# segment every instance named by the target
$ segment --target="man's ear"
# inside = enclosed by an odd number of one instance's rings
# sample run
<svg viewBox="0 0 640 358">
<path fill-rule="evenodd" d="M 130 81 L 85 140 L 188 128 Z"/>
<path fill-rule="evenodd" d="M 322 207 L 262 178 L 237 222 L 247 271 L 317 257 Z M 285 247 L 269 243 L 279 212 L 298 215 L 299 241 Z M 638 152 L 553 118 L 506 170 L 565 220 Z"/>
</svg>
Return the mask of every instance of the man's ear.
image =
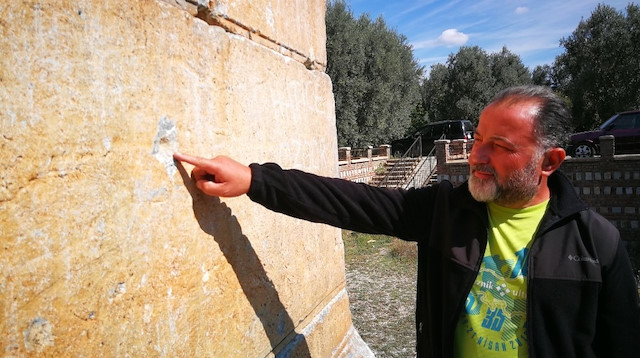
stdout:
<svg viewBox="0 0 640 358">
<path fill-rule="evenodd" d="M 560 148 L 553 148 L 545 152 L 544 157 L 542 164 L 541 171 L 542 169 L 542 174 L 547 176 L 551 175 L 554 171 L 558 169 L 566 157 L 566 153 L 564 149 Z"/>
</svg>

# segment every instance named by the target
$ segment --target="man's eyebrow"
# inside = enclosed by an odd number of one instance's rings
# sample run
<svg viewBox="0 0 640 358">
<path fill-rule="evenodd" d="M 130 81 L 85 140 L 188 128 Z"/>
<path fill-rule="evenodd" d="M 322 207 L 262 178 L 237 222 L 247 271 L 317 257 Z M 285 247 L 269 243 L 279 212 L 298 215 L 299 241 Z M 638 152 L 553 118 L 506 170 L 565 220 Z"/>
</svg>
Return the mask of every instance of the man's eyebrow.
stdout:
<svg viewBox="0 0 640 358">
<path fill-rule="evenodd" d="M 506 137 L 502 136 L 498 136 L 494 135 L 495 136 L 491 136 L 490 139 L 497 141 L 503 142 L 514 147 L 518 146 L 517 145 L 509 139 Z"/>
<path fill-rule="evenodd" d="M 494 135 L 487 138 L 489 139 L 497 141 L 503 142 L 514 147 L 516 147 L 516 144 L 509 139 L 507 137 Z M 482 137 L 484 137 L 476 130 L 474 130 L 474 135 L 476 135 Z M 486 137 L 485 140 L 487 139 Z"/>
</svg>

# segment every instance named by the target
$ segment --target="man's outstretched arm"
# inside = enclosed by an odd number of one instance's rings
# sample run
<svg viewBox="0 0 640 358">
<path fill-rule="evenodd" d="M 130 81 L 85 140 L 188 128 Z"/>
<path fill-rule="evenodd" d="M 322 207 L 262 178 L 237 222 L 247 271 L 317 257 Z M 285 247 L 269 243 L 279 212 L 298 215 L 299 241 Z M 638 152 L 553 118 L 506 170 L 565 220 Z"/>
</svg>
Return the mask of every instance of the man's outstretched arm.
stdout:
<svg viewBox="0 0 640 358">
<path fill-rule="evenodd" d="M 223 197 L 235 197 L 248 193 L 251 184 L 252 174 L 250 168 L 226 156 L 220 156 L 210 159 L 178 153 L 174 153 L 174 159 L 193 165 L 192 176 L 198 188 L 207 195 Z"/>
<path fill-rule="evenodd" d="M 228 157 L 220 156 L 210 159 L 176 153 L 173 158 L 193 165 L 192 177 L 199 189 L 207 195 L 225 197 L 233 197 L 245 194 L 253 201 L 273 211 L 305 220 L 361 232 L 390 235 L 412 240 L 422 237 L 430 221 L 424 219 L 431 217 L 434 197 L 438 190 L 434 187 L 407 191 L 381 188 L 337 178 L 324 177 L 294 169 L 286 170 L 274 163 L 243 165 Z"/>
</svg>

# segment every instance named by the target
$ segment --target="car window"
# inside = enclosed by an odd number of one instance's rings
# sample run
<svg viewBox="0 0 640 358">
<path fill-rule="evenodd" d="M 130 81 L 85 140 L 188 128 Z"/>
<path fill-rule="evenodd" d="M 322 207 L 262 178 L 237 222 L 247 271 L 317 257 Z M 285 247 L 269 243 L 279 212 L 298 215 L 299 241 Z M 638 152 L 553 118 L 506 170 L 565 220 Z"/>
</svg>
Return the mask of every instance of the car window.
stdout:
<svg viewBox="0 0 640 358">
<path fill-rule="evenodd" d="M 440 138 L 445 132 L 445 126 L 442 124 L 438 124 L 433 126 L 433 132 L 431 133 L 431 137 L 436 138 Z"/>
<path fill-rule="evenodd" d="M 624 129 L 629 129 L 634 128 L 635 124 L 635 115 L 622 115 L 614 122 L 614 126 L 610 129 L 615 129 L 619 130 Z"/>
<path fill-rule="evenodd" d="M 615 114 L 599 126 L 600 131 L 601 130 L 608 130 L 612 123 L 614 123 L 620 115 L 619 114 Z"/>
<path fill-rule="evenodd" d="M 637 113 L 634 115 L 635 121 L 633 128 L 640 129 L 640 113 Z"/>
<path fill-rule="evenodd" d="M 451 125 L 449 135 L 453 138 L 462 138 L 463 136 L 463 130 L 462 125 L 463 127 L 463 122 L 456 122 Z"/>
</svg>

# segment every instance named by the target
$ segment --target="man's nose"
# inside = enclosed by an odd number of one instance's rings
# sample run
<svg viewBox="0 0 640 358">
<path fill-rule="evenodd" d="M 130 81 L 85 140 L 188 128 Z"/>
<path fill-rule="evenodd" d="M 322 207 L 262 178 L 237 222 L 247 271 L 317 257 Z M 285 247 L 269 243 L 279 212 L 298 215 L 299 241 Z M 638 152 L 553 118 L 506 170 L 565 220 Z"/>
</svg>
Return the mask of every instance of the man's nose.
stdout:
<svg viewBox="0 0 640 358">
<path fill-rule="evenodd" d="M 468 160 L 470 165 L 472 166 L 480 164 L 488 164 L 489 160 L 488 151 L 487 147 L 481 143 L 475 142 L 469 155 Z"/>
</svg>

